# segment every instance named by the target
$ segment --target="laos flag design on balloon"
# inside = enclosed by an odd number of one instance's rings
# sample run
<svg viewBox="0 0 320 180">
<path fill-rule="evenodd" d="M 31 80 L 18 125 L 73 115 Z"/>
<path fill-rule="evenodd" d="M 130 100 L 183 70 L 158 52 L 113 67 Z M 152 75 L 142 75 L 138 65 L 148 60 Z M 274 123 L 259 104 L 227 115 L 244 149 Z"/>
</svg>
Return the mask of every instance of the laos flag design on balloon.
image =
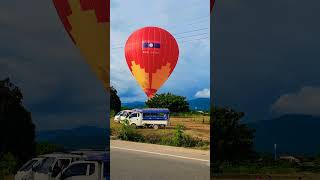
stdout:
<svg viewBox="0 0 320 180">
<path fill-rule="evenodd" d="M 178 45 L 174 37 L 167 31 L 161 28 L 157 27 L 144 27 L 133 32 L 129 37 L 125 45 L 125 55 L 126 61 L 131 72 L 143 90 L 149 98 L 153 97 L 157 91 L 164 83 L 168 79 L 175 67 L 177 63 L 179 55 L 179 50 Z"/>
<path fill-rule="evenodd" d="M 110 48 L 109 44 L 110 36 L 109 32 L 110 24 L 110 0 L 53 0 L 54 5 L 56 9 L 62 23 L 67 32 L 74 43 L 80 50 L 86 61 L 90 66 L 98 77 L 103 83 L 105 88 L 108 88 L 109 86 Z"/>
</svg>

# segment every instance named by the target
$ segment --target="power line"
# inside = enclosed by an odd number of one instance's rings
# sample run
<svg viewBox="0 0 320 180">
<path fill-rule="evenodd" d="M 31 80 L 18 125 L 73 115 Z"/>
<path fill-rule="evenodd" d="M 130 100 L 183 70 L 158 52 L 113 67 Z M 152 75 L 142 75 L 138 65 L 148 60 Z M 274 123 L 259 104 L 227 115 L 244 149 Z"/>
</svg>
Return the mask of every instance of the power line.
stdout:
<svg viewBox="0 0 320 180">
<path fill-rule="evenodd" d="M 201 31 L 209 29 L 210 28 L 198 28 L 200 29 L 189 30 L 191 31 L 186 31 L 174 34 L 173 35 L 188 34 L 189 33 Z M 187 37 L 198 36 L 196 35 L 189 35 L 191 36 L 178 37 L 175 39 L 189 38 Z M 111 45 L 114 46 L 125 44 L 123 43 L 118 43 L 116 44 Z M 197 34 L 200 35 L 205 34 L 205 33 L 201 33 L 203 34 Z M 209 33 L 206 33 L 206 35 L 207 34 Z"/>
<path fill-rule="evenodd" d="M 196 34 L 188 36 L 177 37 L 176 39 L 182 39 L 191 37 L 205 35 L 209 33 L 202 33 L 200 34 Z"/>
<path fill-rule="evenodd" d="M 193 25 L 203 22 L 205 22 L 209 16 L 201 16 L 203 17 L 196 18 L 193 20 L 187 22 L 194 22 L 192 23 L 188 23 L 184 25 L 181 24 L 177 25 L 178 24 L 171 26 L 169 26 L 163 25 L 166 26 L 166 29 L 176 29 L 172 27 L 179 27 Z M 112 44 L 115 45 L 119 45 L 123 43 L 115 43 L 117 44 Z M 131 26 L 127 26 L 127 28 L 130 27 L 134 26 L 132 24 Z M 179 34 L 178 32 L 177 34 Z"/>
<path fill-rule="evenodd" d="M 202 37 L 204 38 L 195 39 L 187 41 L 181 41 L 178 43 L 182 43 L 196 41 L 206 39 L 210 38 L 208 37 Z"/>
<path fill-rule="evenodd" d="M 199 28 L 201 29 L 197 29 L 183 32 L 179 33 L 176 33 L 172 35 L 186 34 L 187 33 L 200 31 L 205 30 L 210 28 Z"/>
<path fill-rule="evenodd" d="M 180 41 L 179 43 L 183 43 L 197 41 L 205 39 L 206 39 L 210 38 L 207 36 L 205 37 L 204 37 L 196 39 L 192 39 L 184 41 Z M 124 46 L 121 46 L 117 47 L 111 48 L 111 50 L 120 49 L 124 48 Z"/>
</svg>

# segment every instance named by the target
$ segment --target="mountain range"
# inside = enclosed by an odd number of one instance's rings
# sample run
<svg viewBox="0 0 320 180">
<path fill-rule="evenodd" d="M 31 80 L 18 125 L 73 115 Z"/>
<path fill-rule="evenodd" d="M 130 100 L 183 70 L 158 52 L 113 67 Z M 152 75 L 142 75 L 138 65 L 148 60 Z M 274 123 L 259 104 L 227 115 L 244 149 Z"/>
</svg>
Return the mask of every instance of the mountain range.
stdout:
<svg viewBox="0 0 320 180">
<path fill-rule="evenodd" d="M 60 130 L 40 131 L 36 133 L 36 138 L 37 142 L 44 142 L 42 141 L 48 142 L 59 145 L 61 145 L 66 149 L 104 149 L 108 147 L 109 137 L 109 130 L 107 129 L 91 126 L 83 126 L 78 128 L 70 129 Z"/>
<path fill-rule="evenodd" d="M 248 125 L 256 130 L 255 147 L 257 151 L 264 152 L 274 152 L 274 144 L 277 144 L 277 152 L 285 154 L 296 154 L 315 155 L 320 153 L 320 117 L 298 114 L 288 114 L 272 119 L 268 120 L 264 120 L 253 123 L 249 123 Z"/>
<path fill-rule="evenodd" d="M 210 108 L 210 99 L 206 98 L 198 98 L 196 99 L 188 100 L 189 105 L 191 110 L 199 110 L 208 111 Z M 145 102 L 141 102 L 137 101 L 136 102 L 124 103 L 122 103 L 122 106 L 130 108 L 144 108 L 146 106 Z"/>
</svg>

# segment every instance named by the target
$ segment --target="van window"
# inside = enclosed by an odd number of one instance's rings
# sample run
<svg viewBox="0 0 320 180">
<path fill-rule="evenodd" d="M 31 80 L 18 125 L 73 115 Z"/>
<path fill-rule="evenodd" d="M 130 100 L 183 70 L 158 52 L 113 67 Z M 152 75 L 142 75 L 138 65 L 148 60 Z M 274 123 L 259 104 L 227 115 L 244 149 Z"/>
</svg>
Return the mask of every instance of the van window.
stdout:
<svg viewBox="0 0 320 180">
<path fill-rule="evenodd" d="M 138 117 L 138 114 L 136 113 L 134 113 L 130 115 L 130 118 L 134 117 Z"/>
<path fill-rule="evenodd" d="M 95 170 L 95 164 L 90 163 L 92 164 L 90 164 L 89 172 L 89 176 L 93 174 L 94 174 Z"/>
<path fill-rule="evenodd" d="M 86 176 L 87 168 L 89 164 L 87 163 L 82 163 L 80 164 L 74 164 L 72 165 L 67 169 L 66 170 L 62 175 L 62 180 L 70 177 L 77 176 Z"/>
<path fill-rule="evenodd" d="M 67 167 L 70 163 L 70 160 L 68 159 L 59 159 L 56 163 L 53 169 L 52 176 L 53 177 L 55 178 L 61 171 L 62 170 Z"/>
<path fill-rule="evenodd" d="M 31 160 L 29 161 L 21 167 L 19 171 L 28 171 L 32 168 L 34 164 L 37 164 L 35 163 L 39 161 L 37 160 Z"/>
<path fill-rule="evenodd" d="M 121 111 L 119 112 L 115 115 L 119 116 L 123 114 L 125 112 Z"/>
<path fill-rule="evenodd" d="M 55 160 L 55 158 L 51 157 L 47 158 L 45 158 L 41 163 L 40 165 L 35 168 L 35 172 L 46 174 L 50 173 L 49 172 L 49 168 L 51 167 Z"/>
</svg>

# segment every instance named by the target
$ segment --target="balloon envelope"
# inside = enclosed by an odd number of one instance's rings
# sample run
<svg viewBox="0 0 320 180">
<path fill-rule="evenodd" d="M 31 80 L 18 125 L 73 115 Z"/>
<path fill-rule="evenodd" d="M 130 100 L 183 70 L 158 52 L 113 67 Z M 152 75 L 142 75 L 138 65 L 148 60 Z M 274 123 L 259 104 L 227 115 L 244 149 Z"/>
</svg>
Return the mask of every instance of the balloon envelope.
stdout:
<svg viewBox="0 0 320 180">
<path fill-rule="evenodd" d="M 73 41 L 75 45 L 79 48 L 81 52 L 84 56 L 86 61 L 91 67 L 98 77 L 102 81 L 105 88 L 109 88 L 109 75 L 110 57 L 109 59 L 110 49 L 109 42 L 110 36 L 109 32 L 110 22 L 110 0 L 53 0 L 56 9 L 61 21 L 65 28 L 67 32 Z"/>
<path fill-rule="evenodd" d="M 126 61 L 131 72 L 148 97 L 151 98 L 169 77 L 174 69 L 177 63 L 179 54 L 179 50 L 178 45 L 174 37 L 167 31 L 158 27 L 144 27 L 132 33 L 129 37 L 125 45 L 125 53 Z"/>
</svg>

